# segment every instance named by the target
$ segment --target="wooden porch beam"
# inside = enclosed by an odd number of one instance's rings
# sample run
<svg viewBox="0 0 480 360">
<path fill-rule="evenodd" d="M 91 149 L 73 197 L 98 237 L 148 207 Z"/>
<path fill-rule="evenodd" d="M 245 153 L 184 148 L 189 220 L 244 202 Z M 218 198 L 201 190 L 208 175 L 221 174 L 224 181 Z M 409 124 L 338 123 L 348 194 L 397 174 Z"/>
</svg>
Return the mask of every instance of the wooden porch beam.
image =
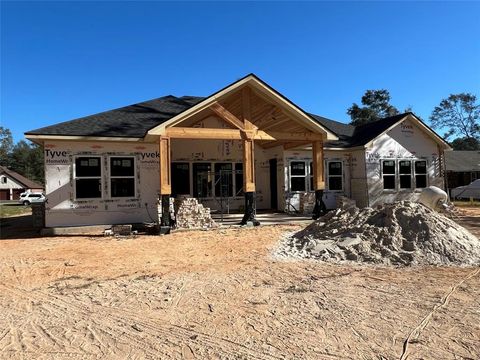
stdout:
<svg viewBox="0 0 480 360">
<path fill-rule="evenodd" d="M 210 107 L 211 110 L 222 119 L 232 126 L 241 130 L 245 130 L 245 128 L 244 123 L 218 102 L 214 102 Z"/>
<path fill-rule="evenodd" d="M 251 116 L 251 91 L 249 87 L 244 87 L 242 90 L 242 118 L 245 132 L 241 135 L 249 137 L 243 140 L 243 168 L 244 166 L 243 175 L 243 187 L 245 193 L 254 192 L 256 191 L 255 182 L 255 174 L 254 151 L 254 138 L 248 135 L 253 135 L 255 138 L 255 133 L 256 127 L 253 126 Z"/>
<path fill-rule="evenodd" d="M 262 148 L 267 149 L 273 148 L 278 146 L 282 146 L 284 143 L 285 142 L 277 141 L 269 141 L 271 142 L 261 143 L 260 145 Z"/>
<path fill-rule="evenodd" d="M 186 139 L 207 139 L 230 140 L 242 140 L 247 139 L 273 141 L 304 142 L 321 141 L 323 138 L 321 134 L 309 133 L 294 133 L 272 132 L 266 132 L 262 130 L 253 130 L 245 131 L 234 129 L 202 128 L 171 127 L 173 128 L 166 128 L 165 135 L 171 138 Z"/>
<path fill-rule="evenodd" d="M 256 115 L 252 114 L 252 118 L 259 119 L 254 122 L 257 127 L 261 127 L 263 123 L 270 121 L 277 108 L 275 105 L 271 105 Z"/>
<path fill-rule="evenodd" d="M 268 122 L 267 122 L 262 126 L 261 126 L 263 130 L 267 130 L 276 126 L 279 125 L 286 123 L 292 120 L 288 119 L 278 120 L 277 119 L 273 119 Z M 297 125 L 298 127 L 298 124 Z"/>
<path fill-rule="evenodd" d="M 287 150 L 311 144 L 311 142 L 307 141 L 303 142 L 293 142 L 285 143 L 283 146 L 284 150 Z"/>
<path fill-rule="evenodd" d="M 166 128 L 166 135 L 171 138 L 180 139 L 202 139 L 211 140 L 242 140 L 242 131 L 235 129 L 228 129 L 206 128 L 198 128 L 176 127 Z"/>
<path fill-rule="evenodd" d="M 323 141 L 316 141 L 312 143 L 313 167 L 313 184 L 315 190 L 325 190 L 324 171 L 324 160 Z"/>
<path fill-rule="evenodd" d="M 171 176 L 170 171 L 171 167 L 170 162 L 171 158 L 170 149 L 170 137 L 160 136 L 159 139 L 159 148 L 160 170 L 160 195 L 171 195 Z"/>
</svg>

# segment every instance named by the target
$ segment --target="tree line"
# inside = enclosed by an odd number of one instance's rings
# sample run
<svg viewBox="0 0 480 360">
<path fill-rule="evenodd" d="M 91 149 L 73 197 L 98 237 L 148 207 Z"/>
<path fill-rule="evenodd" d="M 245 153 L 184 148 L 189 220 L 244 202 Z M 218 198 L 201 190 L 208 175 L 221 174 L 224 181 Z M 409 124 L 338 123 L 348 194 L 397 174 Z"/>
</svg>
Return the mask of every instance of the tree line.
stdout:
<svg viewBox="0 0 480 360">
<path fill-rule="evenodd" d="M 449 141 L 454 150 L 480 150 L 480 106 L 475 95 L 470 93 L 462 93 L 458 94 L 452 94 L 447 98 L 442 100 L 433 110 L 429 118 L 431 128 L 436 129 L 445 129 L 444 138 Z M 10 129 L 0 126 L 0 165 L 5 166 L 37 182 L 44 183 L 44 155 L 42 147 L 34 143 L 21 140 L 15 144 Z M 380 90 L 367 90 L 361 99 L 361 105 L 353 103 L 347 112 L 351 119 L 350 124 L 357 126 L 401 113 L 398 109 L 390 103 L 391 97 L 389 91 L 381 88 Z M 412 108 L 407 108 L 402 112 L 410 112 Z"/>
<path fill-rule="evenodd" d="M 442 100 L 433 110 L 429 118 L 431 127 L 435 130 L 445 129 L 443 136 L 448 142 L 451 138 L 450 144 L 454 150 L 480 150 L 480 106 L 475 95 L 470 93 L 462 93 L 458 94 L 452 94 L 447 98 Z M 347 110 L 347 114 L 350 116 L 352 125 L 362 125 L 383 118 L 399 114 L 401 113 L 396 107 L 390 104 L 391 97 L 388 90 L 382 89 L 380 90 L 367 90 L 361 99 L 362 107 L 355 103 Z M 402 112 L 411 112 L 412 108 L 407 108 Z"/>
<path fill-rule="evenodd" d="M 21 140 L 15 144 L 10 129 L 0 126 L 0 165 L 8 168 L 30 179 L 39 183 L 44 184 L 44 155 L 42 147 L 29 141 Z"/>
</svg>

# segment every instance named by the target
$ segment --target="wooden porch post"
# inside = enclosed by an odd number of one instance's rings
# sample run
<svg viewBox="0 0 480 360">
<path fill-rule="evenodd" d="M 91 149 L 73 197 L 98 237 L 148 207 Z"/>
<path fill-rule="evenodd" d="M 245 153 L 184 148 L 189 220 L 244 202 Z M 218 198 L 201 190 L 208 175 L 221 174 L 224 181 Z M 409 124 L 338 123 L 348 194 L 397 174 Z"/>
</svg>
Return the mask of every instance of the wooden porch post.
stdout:
<svg viewBox="0 0 480 360">
<path fill-rule="evenodd" d="M 169 233 L 171 224 L 170 211 L 171 180 L 171 176 L 170 171 L 171 167 L 170 160 L 171 153 L 170 144 L 170 137 L 160 136 L 159 139 L 159 149 L 160 171 L 160 197 L 161 203 L 162 213 L 160 221 L 160 233 L 164 234 Z"/>
<path fill-rule="evenodd" d="M 245 213 L 240 224 L 245 225 L 250 222 L 255 226 L 261 224 L 256 220 L 255 187 L 255 174 L 254 151 L 254 134 L 255 132 L 254 127 L 251 121 L 251 89 L 245 86 L 242 90 L 242 109 L 243 123 L 245 131 L 243 133 L 244 137 L 243 142 L 243 164 L 244 170 L 243 179 L 245 202 Z"/>
<path fill-rule="evenodd" d="M 326 213 L 326 207 L 323 201 L 323 192 L 325 188 L 324 171 L 324 160 L 323 141 L 316 141 L 312 143 L 313 167 L 313 179 L 315 194 L 315 205 L 313 211 L 312 218 L 316 220 L 318 218 Z"/>
</svg>

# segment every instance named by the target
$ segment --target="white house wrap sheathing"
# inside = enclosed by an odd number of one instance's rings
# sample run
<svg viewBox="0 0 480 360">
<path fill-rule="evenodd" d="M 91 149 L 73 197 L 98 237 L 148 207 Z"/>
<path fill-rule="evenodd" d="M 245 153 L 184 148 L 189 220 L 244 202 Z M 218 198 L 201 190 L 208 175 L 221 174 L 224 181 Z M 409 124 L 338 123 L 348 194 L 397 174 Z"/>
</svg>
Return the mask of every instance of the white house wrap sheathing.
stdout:
<svg viewBox="0 0 480 360">
<path fill-rule="evenodd" d="M 368 183 L 368 197 L 369 201 L 368 206 L 374 206 L 378 204 L 404 200 L 416 201 L 420 195 L 421 190 L 402 190 L 394 191 L 384 190 L 382 177 L 381 160 L 388 159 L 399 160 L 418 159 L 427 161 L 427 186 L 435 186 L 444 189 L 444 181 L 441 160 L 441 154 L 435 141 L 416 125 L 409 120 L 405 120 L 386 133 L 376 138 L 368 149 L 366 149 L 366 176 Z"/>
<path fill-rule="evenodd" d="M 46 227 L 106 224 L 123 223 L 150 222 L 157 218 L 157 198 L 159 190 L 159 157 L 157 144 L 136 143 L 82 142 L 49 141 L 45 142 L 45 153 L 46 195 L 48 200 L 46 204 Z M 102 191 L 103 197 L 99 199 L 75 199 L 74 176 L 74 160 L 76 156 L 100 156 L 102 163 Z M 111 198 L 107 195 L 110 193 L 109 169 L 108 162 L 111 156 L 135 156 L 135 171 L 136 193 L 135 198 Z"/>
<path fill-rule="evenodd" d="M 103 142 L 84 141 L 72 142 L 52 140 L 45 142 L 46 193 L 48 201 L 46 205 L 46 227 L 105 224 L 147 222 L 157 221 L 157 198 L 159 190 L 159 161 L 158 144 L 139 142 Z M 385 190 L 382 175 L 382 160 L 417 160 L 425 160 L 427 164 L 427 186 L 434 185 L 444 189 L 441 153 L 436 142 L 413 122 L 406 120 L 362 148 L 334 150 L 329 148 L 324 151 L 326 188 L 324 194 L 324 200 L 328 209 L 336 208 L 337 196 L 345 196 L 354 200 L 359 208 L 401 200 L 417 200 L 422 189 L 407 189 Z M 270 160 L 276 159 L 277 195 L 278 210 L 295 210 L 310 214 L 313 207 L 314 193 L 308 184 L 302 192 L 291 191 L 290 165 L 292 161 L 304 161 L 307 167 L 312 158 L 312 150 L 284 150 L 282 146 L 266 149 L 255 145 L 255 175 L 257 209 L 271 209 Z M 193 192 L 193 164 L 200 162 L 210 163 L 214 171 L 214 164 L 219 162 L 235 164 L 243 162 L 242 141 L 230 140 L 199 140 L 171 139 L 171 161 L 189 163 L 190 195 L 195 196 Z M 74 165 L 76 156 L 100 156 L 102 163 L 102 199 L 75 199 Z M 110 198 L 109 158 L 113 156 L 133 156 L 135 160 L 135 196 L 131 198 Z M 330 161 L 342 162 L 342 190 L 330 190 L 328 167 Z M 243 194 L 227 199 L 230 211 L 242 211 L 245 202 Z M 198 122 L 194 126 L 207 128 L 226 127 L 225 123 L 215 118 L 211 117 Z M 198 199 L 205 206 L 218 211 L 222 206 L 217 195 Z"/>
</svg>

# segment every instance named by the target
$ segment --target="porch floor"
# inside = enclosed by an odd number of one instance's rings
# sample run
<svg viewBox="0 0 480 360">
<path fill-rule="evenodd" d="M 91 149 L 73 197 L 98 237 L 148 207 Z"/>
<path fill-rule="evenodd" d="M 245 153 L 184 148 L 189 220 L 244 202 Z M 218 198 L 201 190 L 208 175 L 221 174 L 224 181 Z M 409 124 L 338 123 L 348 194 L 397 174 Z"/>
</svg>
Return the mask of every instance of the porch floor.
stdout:
<svg viewBox="0 0 480 360">
<path fill-rule="evenodd" d="M 295 223 L 295 224 L 302 223 L 308 224 L 308 223 L 312 222 L 311 216 L 290 214 L 278 212 L 258 212 L 256 217 L 260 224 L 261 225 L 273 225 Z M 219 225 L 224 226 L 229 226 L 238 225 L 242 219 L 244 213 L 227 214 L 223 214 L 223 222 L 222 219 L 222 215 L 219 213 L 212 213 L 212 217 Z"/>
</svg>

